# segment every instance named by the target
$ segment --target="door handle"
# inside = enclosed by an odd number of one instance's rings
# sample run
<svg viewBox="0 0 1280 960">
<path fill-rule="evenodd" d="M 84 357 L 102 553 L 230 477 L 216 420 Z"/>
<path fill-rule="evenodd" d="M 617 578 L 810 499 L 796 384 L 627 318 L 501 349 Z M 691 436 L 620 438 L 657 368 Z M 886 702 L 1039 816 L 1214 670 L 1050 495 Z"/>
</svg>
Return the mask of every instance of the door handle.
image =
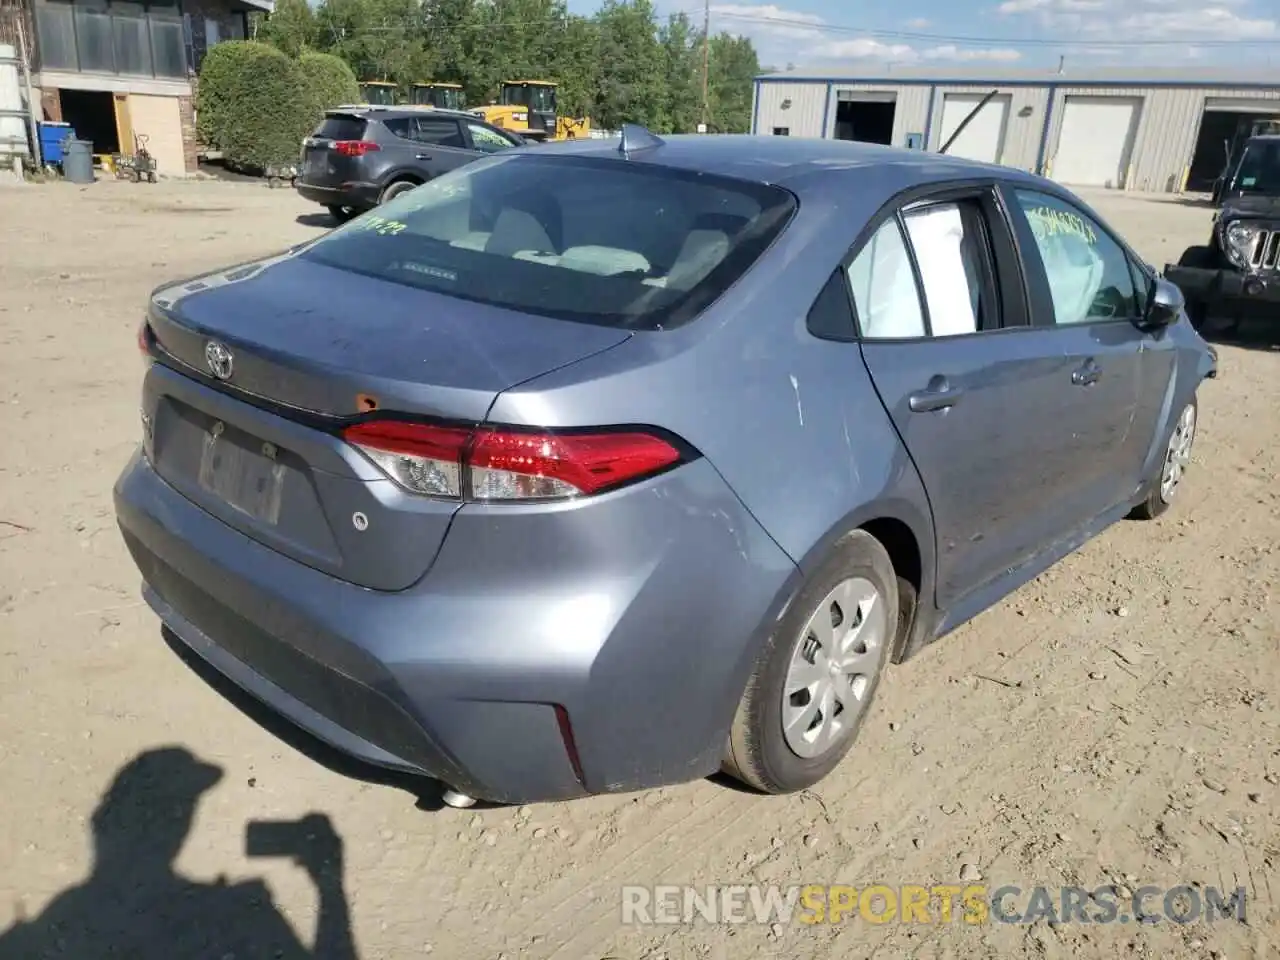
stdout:
<svg viewBox="0 0 1280 960">
<path fill-rule="evenodd" d="M 919 413 L 938 411 L 948 409 L 955 405 L 963 395 L 963 390 L 949 386 L 945 384 L 912 393 L 908 398 L 910 411 Z"/>
<path fill-rule="evenodd" d="M 1072 372 L 1072 383 L 1079 386 L 1089 386 L 1097 382 L 1101 375 L 1101 370 L 1096 363 L 1091 358 L 1083 365 Z"/>
<path fill-rule="evenodd" d="M 420 154 L 416 154 L 415 159 L 423 161 L 431 160 L 431 155 L 419 153 Z"/>
</svg>

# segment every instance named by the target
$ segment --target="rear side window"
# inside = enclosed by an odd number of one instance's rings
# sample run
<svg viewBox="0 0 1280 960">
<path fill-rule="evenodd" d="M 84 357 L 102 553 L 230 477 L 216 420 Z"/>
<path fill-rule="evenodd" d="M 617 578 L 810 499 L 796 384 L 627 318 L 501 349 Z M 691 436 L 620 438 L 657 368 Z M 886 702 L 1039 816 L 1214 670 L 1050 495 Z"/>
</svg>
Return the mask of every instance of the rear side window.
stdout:
<svg viewBox="0 0 1280 960">
<path fill-rule="evenodd" d="M 462 148 L 465 144 L 457 121 L 443 118 L 404 117 L 382 120 L 383 125 L 398 137 L 420 143 Z"/>
<path fill-rule="evenodd" d="M 416 118 L 416 129 L 412 136 L 416 141 L 444 146 L 461 148 L 465 146 L 459 123 L 455 120 L 439 118 Z"/>
<path fill-rule="evenodd" d="M 881 225 L 862 248 L 848 269 L 848 280 L 856 309 L 862 336 L 869 339 L 894 339 L 924 337 L 926 329 L 913 270 L 897 218 L 890 218 Z"/>
<path fill-rule="evenodd" d="M 790 192 L 774 186 L 676 170 L 618 159 L 539 155 L 519 151 L 487 157 L 429 182 L 330 233 L 311 246 L 303 256 L 336 267 L 479 302 L 566 319 L 637 329 L 669 328 L 692 319 L 744 274 L 782 231 L 797 203 Z"/>
<path fill-rule="evenodd" d="M 322 122 L 313 135 L 315 138 L 334 140 L 359 140 L 363 138 L 366 128 L 366 122 L 361 118 L 349 116 L 328 116 Z"/>
</svg>

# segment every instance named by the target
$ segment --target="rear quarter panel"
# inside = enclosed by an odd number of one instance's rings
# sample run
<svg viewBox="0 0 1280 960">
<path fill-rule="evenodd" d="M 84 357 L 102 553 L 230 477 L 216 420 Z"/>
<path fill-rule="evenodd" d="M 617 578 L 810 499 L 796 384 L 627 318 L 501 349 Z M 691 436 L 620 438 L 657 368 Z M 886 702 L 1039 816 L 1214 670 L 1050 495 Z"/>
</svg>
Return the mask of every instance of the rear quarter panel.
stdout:
<svg viewBox="0 0 1280 960">
<path fill-rule="evenodd" d="M 905 523 L 916 537 L 926 581 L 921 595 L 932 596 L 933 534 L 924 489 L 870 381 L 857 344 L 818 340 L 806 330 L 807 311 L 870 211 L 853 191 L 799 213 L 782 236 L 747 275 L 698 319 L 676 330 L 639 333 L 622 346 L 502 392 L 489 412 L 490 421 L 554 427 L 647 423 L 669 429 L 696 446 L 781 549 L 805 574 L 818 565 L 840 534 L 871 519 L 890 516 Z M 720 692 L 723 708 L 731 711 L 743 687 L 760 638 L 744 637 L 738 662 Z M 765 615 L 770 624 L 786 605 Z"/>
</svg>

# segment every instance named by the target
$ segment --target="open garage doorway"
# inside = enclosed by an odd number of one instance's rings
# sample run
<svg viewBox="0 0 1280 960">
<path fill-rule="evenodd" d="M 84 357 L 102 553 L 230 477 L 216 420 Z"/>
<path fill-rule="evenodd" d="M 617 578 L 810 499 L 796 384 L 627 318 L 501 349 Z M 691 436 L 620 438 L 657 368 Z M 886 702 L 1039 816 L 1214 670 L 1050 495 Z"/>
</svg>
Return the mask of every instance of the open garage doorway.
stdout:
<svg viewBox="0 0 1280 960">
<path fill-rule="evenodd" d="M 115 99 L 111 92 L 64 89 L 59 91 L 63 120 L 69 124 L 79 139 L 92 141 L 94 154 L 109 154 L 120 152 L 120 139 Z M 132 153 L 132 143 L 128 152 Z"/>
<path fill-rule="evenodd" d="M 1224 172 L 1230 151 L 1239 149 L 1254 123 L 1270 119 L 1280 119 L 1280 101 L 1271 103 L 1243 101 L 1235 103 L 1209 99 L 1203 114 L 1185 189 L 1191 192 L 1211 192 L 1217 178 Z"/>
<path fill-rule="evenodd" d="M 867 93 L 852 91 L 837 91 L 837 99 L 834 138 L 837 139 L 891 145 L 896 113 L 896 96 L 891 93 Z"/>
</svg>

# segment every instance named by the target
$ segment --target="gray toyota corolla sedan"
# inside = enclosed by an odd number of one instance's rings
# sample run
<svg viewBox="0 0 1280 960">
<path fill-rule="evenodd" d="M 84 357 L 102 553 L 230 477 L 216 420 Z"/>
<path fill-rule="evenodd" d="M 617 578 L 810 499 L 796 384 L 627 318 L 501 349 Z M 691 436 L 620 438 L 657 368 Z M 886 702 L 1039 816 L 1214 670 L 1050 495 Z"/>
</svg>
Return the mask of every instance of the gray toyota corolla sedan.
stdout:
<svg viewBox="0 0 1280 960">
<path fill-rule="evenodd" d="M 885 669 L 966 621 L 1124 516 L 1156 517 L 1174 500 L 1191 453 L 1200 383 L 1217 372 L 1215 355 L 1187 322 L 1181 297 L 1095 213 L 1065 189 L 1029 174 L 933 154 L 841 142 L 719 136 L 657 138 L 631 127 L 620 141 L 585 141 L 490 157 L 430 182 L 324 236 L 282 254 L 156 290 L 140 335 L 146 359 L 141 446 L 115 487 L 118 519 L 152 605 L 173 638 L 297 725 L 358 759 L 443 780 L 450 800 L 532 801 L 652 787 L 726 770 L 762 792 L 796 791 L 827 775 L 851 747 Z"/>
</svg>

